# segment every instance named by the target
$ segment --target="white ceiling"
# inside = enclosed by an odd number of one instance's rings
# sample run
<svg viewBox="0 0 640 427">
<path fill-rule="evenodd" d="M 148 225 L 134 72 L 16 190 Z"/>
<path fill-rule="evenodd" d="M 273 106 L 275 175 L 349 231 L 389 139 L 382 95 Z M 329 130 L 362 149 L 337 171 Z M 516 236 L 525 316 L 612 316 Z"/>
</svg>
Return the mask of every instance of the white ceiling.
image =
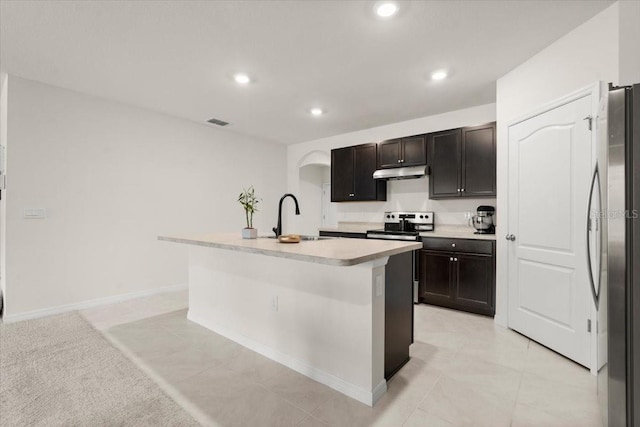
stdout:
<svg viewBox="0 0 640 427">
<path fill-rule="evenodd" d="M 201 122 L 213 117 L 232 123 L 225 129 L 287 144 L 300 142 L 478 105 L 495 102 L 495 80 L 606 7 L 612 1 L 422 1 L 400 2 L 400 15 L 384 22 L 373 17 L 373 1 L 4 1 L 0 1 L 0 63 L 4 72 Z M 247 87 L 239 87 L 230 76 L 236 71 L 245 71 L 257 79 Z M 451 69 L 451 77 L 441 82 L 430 82 L 429 73 L 438 68 Z M 329 112 L 321 118 L 310 117 L 307 109 L 318 104 Z"/>
</svg>

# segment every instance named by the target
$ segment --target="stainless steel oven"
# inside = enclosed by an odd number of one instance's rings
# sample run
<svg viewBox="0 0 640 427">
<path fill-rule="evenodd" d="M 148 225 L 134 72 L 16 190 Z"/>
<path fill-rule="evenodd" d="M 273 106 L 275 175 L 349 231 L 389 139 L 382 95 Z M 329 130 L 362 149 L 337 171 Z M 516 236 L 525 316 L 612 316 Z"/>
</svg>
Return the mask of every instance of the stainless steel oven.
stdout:
<svg viewBox="0 0 640 427">
<path fill-rule="evenodd" d="M 434 216 L 433 212 L 384 212 L 384 229 L 372 230 L 368 230 L 366 236 L 369 239 L 377 239 L 407 241 L 421 241 L 420 232 L 434 231 Z M 414 303 L 419 303 L 419 262 L 418 251 L 413 251 L 413 260 L 412 264 L 413 276 L 413 297 Z"/>
</svg>

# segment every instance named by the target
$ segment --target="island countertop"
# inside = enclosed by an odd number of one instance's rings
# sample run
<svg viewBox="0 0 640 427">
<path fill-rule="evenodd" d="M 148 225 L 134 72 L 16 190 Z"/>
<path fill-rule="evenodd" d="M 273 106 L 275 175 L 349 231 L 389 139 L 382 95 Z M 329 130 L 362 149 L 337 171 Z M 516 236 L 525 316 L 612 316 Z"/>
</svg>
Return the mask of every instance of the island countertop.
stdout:
<svg viewBox="0 0 640 427">
<path fill-rule="evenodd" d="M 366 239 L 344 239 L 338 238 L 303 241 L 299 243 L 280 243 L 277 239 L 262 237 L 255 239 L 244 239 L 237 233 L 210 233 L 212 234 L 158 236 L 158 240 L 179 243 L 252 253 L 336 266 L 351 266 L 394 255 L 423 248 L 421 242 L 407 242 Z"/>
</svg>

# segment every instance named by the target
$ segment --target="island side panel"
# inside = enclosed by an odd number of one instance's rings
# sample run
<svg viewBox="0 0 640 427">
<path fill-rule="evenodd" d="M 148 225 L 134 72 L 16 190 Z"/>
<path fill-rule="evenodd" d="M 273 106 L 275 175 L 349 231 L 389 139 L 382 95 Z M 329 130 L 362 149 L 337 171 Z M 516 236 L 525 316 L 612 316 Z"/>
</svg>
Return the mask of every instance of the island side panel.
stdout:
<svg viewBox="0 0 640 427">
<path fill-rule="evenodd" d="M 384 375 L 384 268 L 387 258 L 348 267 L 332 266 L 229 250 L 191 246 L 189 250 L 189 319 L 368 405 L 372 405 L 387 390 Z"/>
</svg>

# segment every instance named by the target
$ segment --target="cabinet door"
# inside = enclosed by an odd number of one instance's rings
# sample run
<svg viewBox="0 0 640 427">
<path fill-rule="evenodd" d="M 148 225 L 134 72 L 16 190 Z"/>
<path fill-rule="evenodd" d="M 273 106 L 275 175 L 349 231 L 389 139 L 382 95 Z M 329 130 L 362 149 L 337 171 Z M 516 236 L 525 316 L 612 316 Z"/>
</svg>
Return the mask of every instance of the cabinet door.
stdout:
<svg viewBox="0 0 640 427">
<path fill-rule="evenodd" d="M 447 253 L 421 250 L 419 263 L 420 267 L 420 281 L 421 295 L 423 302 L 451 307 L 453 304 L 452 275 L 452 266 L 451 255 Z"/>
<path fill-rule="evenodd" d="M 457 307 L 464 310 L 482 314 L 491 315 L 495 315 L 495 305 L 493 267 L 493 257 L 489 255 L 461 254 L 456 254 L 454 257 L 455 280 L 454 281 L 453 292 Z"/>
<path fill-rule="evenodd" d="M 353 147 L 354 159 L 353 165 L 354 171 L 354 190 L 355 196 L 350 198 L 359 201 L 386 200 L 386 181 L 374 180 L 373 175 L 377 165 L 377 144 L 374 143 L 370 144 L 365 144 Z"/>
<path fill-rule="evenodd" d="M 426 135 L 418 135 L 416 136 L 408 137 L 402 139 L 402 159 L 401 166 L 410 166 L 425 165 L 427 162 L 427 150 Z"/>
<path fill-rule="evenodd" d="M 467 197 L 496 196 L 496 131 L 495 122 L 490 124 L 481 126 L 464 128 L 462 130 L 462 196 Z"/>
<path fill-rule="evenodd" d="M 452 130 L 429 134 L 428 153 L 429 165 L 430 169 L 429 184 L 429 198 L 433 199 L 438 198 L 442 198 L 459 197 L 461 188 L 460 175 L 461 151 L 461 129 L 456 129 Z"/>
<path fill-rule="evenodd" d="M 335 149 L 331 151 L 331 202 L 345 201 L 353 199 L 354 189 L 354 151 L 352 147 L 344 147 L 346 148 Z"/>
<path fill-rule="evenodd" d="M 393 168 L 398 167 L 402 165 L 401 161 L 402 157 L 401 140 L 399 139 L 395 139 L 381 142 L 378 147 L 378 164 L 380 168 Z"/>
</svg>

